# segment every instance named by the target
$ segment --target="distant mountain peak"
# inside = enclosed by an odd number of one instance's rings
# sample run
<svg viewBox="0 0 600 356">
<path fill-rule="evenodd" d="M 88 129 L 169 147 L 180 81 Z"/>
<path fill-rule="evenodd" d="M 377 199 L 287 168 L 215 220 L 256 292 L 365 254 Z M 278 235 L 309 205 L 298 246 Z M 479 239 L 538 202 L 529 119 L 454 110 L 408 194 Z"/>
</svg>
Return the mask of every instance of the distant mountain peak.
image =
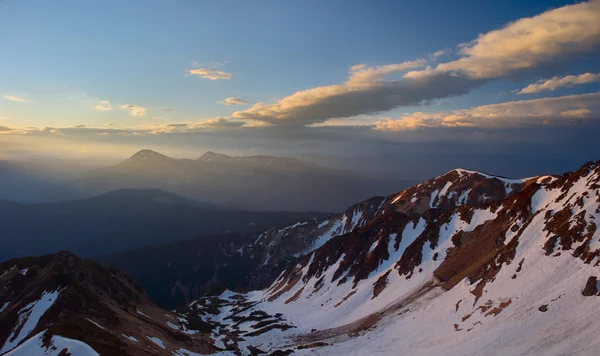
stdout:
<svg viewBox="0 0 600 356">
<path fill-rule="evenodd" d="M 142 160 L 155 159 L 169 159 L 171 158 L 155 151 L 148 149 L 142 149 L 130 157 L 128 160 L 133 160 L 138 161 Z"/>
<path fill-rule="evenodd" d="M 224 154 L 218 153 L 212 151 L 208 151 L 198 158 L 199 161 L 209 162 L 218 159 L 228 159 L 233 158 L 229 156 Z"/>
</svg>

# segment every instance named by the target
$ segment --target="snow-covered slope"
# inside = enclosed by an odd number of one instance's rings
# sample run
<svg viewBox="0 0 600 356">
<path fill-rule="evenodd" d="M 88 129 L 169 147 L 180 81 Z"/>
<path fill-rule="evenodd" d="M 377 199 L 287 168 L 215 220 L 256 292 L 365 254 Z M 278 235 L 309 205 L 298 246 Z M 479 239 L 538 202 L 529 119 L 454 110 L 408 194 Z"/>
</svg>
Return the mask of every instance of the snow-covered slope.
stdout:
<svg viewBox="0 0 600 356">
<path fill-rule="evenodd" d="M 248 243 L 238 248 L 237 253 L 243 256 L 249 256 L 257 267 L 250 275 L 250 286 L 263 286 L 267 282 L 271 282 L 276 278 L 283 268 L 296 258 L 319 248 L 334 237 L 348 233 L 356 229 L 360 229 L 377 215 L 383 206 L 385 198 L 381 197 L 375 197 L 351 206 L 341 213 L 332 215 L 328 217 L 303 221 L 281 228 L 273 228 L 250 238 Z"/>
<path fill-rule="evenodd" d="M 514 354 L 599 354 L 600 344 L 596 336 L 600 329 L 600 285 L 597 281 L 600 261 L 600 231 L 597 226 L 600 215 L 600 162 L 586 164 L 578 170 L 559 177 L 545 176 L 515 180 L 464 170 L 456 170 L 388 197 L 373 218 L 356 229 L 330 239 L 313 251 L 309 251 L 281 273 L 269 288 L 244 294 L 226 293 L 218 297 L 200 299 L 191 305 L 188 315 L 197 315 L 218 326 L 213 332 L 213 340 L 242 354 L 292 350 L 299 354 L 322 355 L 347 355 Z"/>
<path fill-rule="evenodd" d="M 51 337 L 49 341 L 44 341 L 45 332 L 40 332 L 40 333 L 32 337 L 11 351 L 5 354 L 7 356 L 31 356 L 35 355 L 52 356 L 58 356 L 65 355 L 65 352 L 72 355 L 83 356 L 98 356 L 99 354 L 92 348 L 88 345 L 82 342 L 55 335 Z"/>
</svg>

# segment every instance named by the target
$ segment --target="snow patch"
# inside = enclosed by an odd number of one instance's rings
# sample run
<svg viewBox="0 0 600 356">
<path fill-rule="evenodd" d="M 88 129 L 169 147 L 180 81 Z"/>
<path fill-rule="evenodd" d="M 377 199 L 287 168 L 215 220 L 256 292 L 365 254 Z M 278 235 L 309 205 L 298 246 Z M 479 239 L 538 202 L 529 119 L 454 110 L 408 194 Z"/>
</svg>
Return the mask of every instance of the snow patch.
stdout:
<svg viewBox="0 0 600 356">
<path fill-rule="evenodd" d="M 468 196 L 468 195 L 471 191 L 471 189 L 466 189 L 468 190 L 463 191 L 459 197 L 457 202 L 457 206 L 462 206 L 467 204 Z"/>
<path fill-rule="evenodd" d="M 51 292 L 44 292 L 40 298 L 40 299 L 29 304 L 22 308 L 19 312 L 19 318 L 16 325 L 15 325 L 11 334 L 0 351 L 1 354 L 14 348 L 34 330 L 43 314 L 53 305 L 61 291 L 59 290 Z M 17 335 L 17 330 L 19 330 Z"/>
<path fill-rule="evenodd" d="M 104 331 L 105 328 L 96 322 L 88 318 L 85 319 L 87 320 L 93 324 L 101 329 L 103 329 Z"/>
<path fill-rule="evenodd" d="M 150 318 L 149 316 L 138 310 L 136 310 L 137 314 L 144 316 L 148 318 Z"/>
<path fill-rule="evenodd" d="M 326 220 L 322 222 L 316 227 L 318 228 L 322 228 L 328 224 L 329 222 L 329 220 Z"/>
<path fill-rule="evenodd" d="M 278 231 L 283 232 L 292 229 L 297 228 L 295 227 L 303 226 L 308 224 L 308 222 L 298 222 L 294 224 L 283 228 L 280 230 Z"/>
<path fill-rule="evenodd" d="M 172 354 L 174 356 L 201 356 L 201 354 L 193 352 L 183 348 L 180 348 L 180 349 L 173 351 Z"/>
<path fill-rule="evenodd" d="M 100 356 L 93 348 L 83 342 L 56 335 L 52 336 L 51 341 L 52 346 L 48 348 L 45 347 L 43 341 L 45 331 L 42 331 L 3 356 L 59 356 L 65 348 L 70 355 L 83 356 Z"/>
<path fill-rule="evenodd" d="M 431 193 L 429 207 L 431 208 L 435 208 L 434 203 L 438 193 L 438 188 Z"/>
<path fill-rule="evenodd" d="M 162 340 L 156 337 L 147 336 L 148 339 L 163 349 L 167 349 L 166 348 Z"/>
<path fill-rule="evenodd" d="M 122 334 L 123 337 L 129 340 L 134 342 L 138 342 L 138 340 L 133 336 L 129 336 L 125 334 Z"/>
</svg>

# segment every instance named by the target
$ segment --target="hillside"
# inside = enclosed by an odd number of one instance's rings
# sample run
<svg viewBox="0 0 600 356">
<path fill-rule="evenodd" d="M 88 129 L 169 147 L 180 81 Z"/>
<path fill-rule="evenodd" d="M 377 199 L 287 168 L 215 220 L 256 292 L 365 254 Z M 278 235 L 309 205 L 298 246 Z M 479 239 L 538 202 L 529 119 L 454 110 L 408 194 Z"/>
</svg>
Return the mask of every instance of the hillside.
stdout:
<svg viewBox="0 0 600 356">
<path fill-rule="evenodd" d="M 244 354 L 290 350 L 299 355 L 355 355 L 504 354 L 597 354 L 600 348 L 595 336 L 599 327 L 600 288 L 597 283 L 600 248 L 600 231 L 596 228 L 600 213 L 600 162 L 590 162 L 576 171 L 559 176 L 544 176 L 521 179 L 509 179 L 466 170 L 456 170 L 387 197 L 375 216 L 359 228 L 331 238 L 315 250 L 300 257 L 289 265 L 268 288 L 246 293 L 225 292 L 218 297 L 204 297 L 189 305 L 188 315 L 197 315 L 219 328 L 212 331 L 215 342 Z"/>
<path fill-rule="evenodd" d="M 128 272 L 146 289 L 155 301 L 161 305 L 169 308 L 183 305 L 202 295 L 219 293 L 226 289 L 247 290 L 266 287 L 297 257 L 316 249 L 332 237 L 349 232 L 362 226 L 374 217 L 383 202 L 383 197 L 376 197 L 354 205 L 341 213 L 323 217 L 312 218 L 308 220 L 300 218 L 287 226 L 275 227 L 252 234 L 219 234 L 168 244 L 144 247 L 115 254 L 101 256 L 96 259 L 105 264 Z"/>
<path fill-rule="evenodd" d="M 178 355 L 207 354 L 217 351 L 206 333 L 209 329 L 200 322 L 189 321 L 176 314 L 159 308 L 151 302 L 141 287 L 126 274 L 79 258 L 67 251 L 36 258 L 21 258 L 0 264 L 0 354 L 15 356 L 36 355 Z"/>
</svg>

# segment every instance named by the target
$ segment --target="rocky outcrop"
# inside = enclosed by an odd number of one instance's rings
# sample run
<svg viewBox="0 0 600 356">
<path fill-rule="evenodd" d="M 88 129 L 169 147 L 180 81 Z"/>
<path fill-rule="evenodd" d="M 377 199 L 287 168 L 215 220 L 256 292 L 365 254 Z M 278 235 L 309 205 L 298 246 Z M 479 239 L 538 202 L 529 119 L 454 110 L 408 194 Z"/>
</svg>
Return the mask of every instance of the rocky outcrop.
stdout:
<svg viewBox="0 0 600 356">
<path fill-rule="evenodd" d="M 586 285 L 582 291 L 582 295 L 585 296 L 593 296 L 598 294 L 597 283 L 597 277 L 593 276 L 590 276 L 587 281 Z"/>
<path fill-rule="evenodd" d="M 0 265 L 0 354 L 13 349 L 26 354 L 41 354 L 65 339 L 76 340 L 102 355 L 162 355 L 181 348 L 198 353 L 210 353 L 218 350 L 204 332 L 192 330 L 189 322 L 178 315 L 158 308 L 149 298 L 142 288 L 127 274 L 80 258 L 68 252 L 34 258 L 30 257 L 8 261 Z M 35 346 L 36 337 L 43 341 L 42 345 Z M 40 348 L 33 351 L 33 346 Z"/>
</svg>

